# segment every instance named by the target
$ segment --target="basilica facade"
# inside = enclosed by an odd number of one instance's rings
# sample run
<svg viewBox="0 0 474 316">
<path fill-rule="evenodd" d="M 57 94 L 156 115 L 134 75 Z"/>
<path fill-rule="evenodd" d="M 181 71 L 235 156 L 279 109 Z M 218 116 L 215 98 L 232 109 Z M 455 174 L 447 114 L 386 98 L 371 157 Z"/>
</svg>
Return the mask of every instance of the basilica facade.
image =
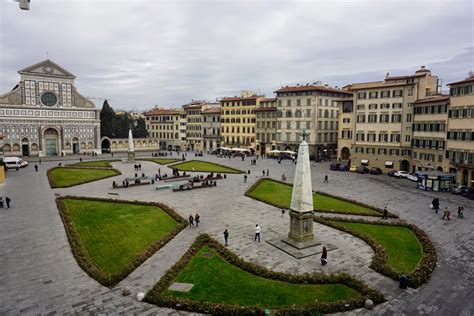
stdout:
<svg viewBox="0 0 474 316">
<path fill-rule="evenodd" d="M 19 71 L 21 77 L 20 81 L 11 91 L 0 96 L 0 133 L 4 136 L 3 152 L 4 156 L 57 156 L 61 155 L 100 152 L 100 109 L 97 109 L 94 103 L 79 93 L 74 85 L 75 76 L 66 70 L 50 60 L 46 60 Z"/>
</svg>

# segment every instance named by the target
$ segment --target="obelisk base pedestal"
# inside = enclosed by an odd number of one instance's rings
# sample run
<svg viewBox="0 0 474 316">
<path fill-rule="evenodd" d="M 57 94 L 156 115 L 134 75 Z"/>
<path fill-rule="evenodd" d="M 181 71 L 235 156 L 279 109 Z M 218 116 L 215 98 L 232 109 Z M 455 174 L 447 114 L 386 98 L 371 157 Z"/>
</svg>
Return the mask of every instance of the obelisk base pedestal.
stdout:
<svg viewBox="0 0 474 316">
<path fill-rule="evenodd" d="M 135 161 L 135 152 L 128 152 L 127 161 L 125 162 L 130 163 L 136 162 Z"/>
</svg>

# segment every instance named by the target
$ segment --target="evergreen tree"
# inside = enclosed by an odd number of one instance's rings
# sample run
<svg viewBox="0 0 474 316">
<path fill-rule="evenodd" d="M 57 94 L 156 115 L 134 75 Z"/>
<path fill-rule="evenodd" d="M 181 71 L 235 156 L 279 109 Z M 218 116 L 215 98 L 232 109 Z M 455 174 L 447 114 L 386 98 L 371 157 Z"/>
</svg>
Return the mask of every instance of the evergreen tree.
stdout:
<svg viewBox="0 0 474 316">
<path fill-rule="evenodd" d="M 114 134 L 114 129 L 115 113 L 112 107 L 110 107 L 107 100 L 105 100 L 103 104 L 103 106 L 100 113 L 101 127 L 101 137 L 105 136 L 110 137 L 114 137 L 113 132 Z"/>
<path fill-rule="evenodd" d="M 140 118 L 137 120 L 137 124 L 133 129 L 133 137 L 138 138 L 146 138 L 147 136 L 146 123 L 144 118 Z"/>
</svg>

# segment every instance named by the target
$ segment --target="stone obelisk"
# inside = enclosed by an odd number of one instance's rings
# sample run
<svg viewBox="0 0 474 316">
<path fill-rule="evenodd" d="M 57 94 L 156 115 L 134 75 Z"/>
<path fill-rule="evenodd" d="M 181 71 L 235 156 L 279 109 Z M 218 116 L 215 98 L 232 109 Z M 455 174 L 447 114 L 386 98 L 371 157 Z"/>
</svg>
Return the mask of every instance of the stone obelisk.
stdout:
<svg viewBox="0 0 474 316">
<path fill-rule="evenodd" d="M 313 198 L 309 152 L 309 148 L 306 139 L 308 135 L 304 129 L 301 134 L 302 140 L 299 146 L 298 154 L 293 186 L 292 196 L 289 215 L 290 215 L 290 230 L 286 242 L 299 249 L 310 247 L 319 244 L 314 240 L 313 227 L 313 221 L 314 213 Z"/>
<path fill-rule="evenodd" d="M 135 162 L 135 156 L 133 138 L 132 131 L 133 130 L 129 129 L 128 144 L 128 155 L 127 162 Z"/>
</svg>

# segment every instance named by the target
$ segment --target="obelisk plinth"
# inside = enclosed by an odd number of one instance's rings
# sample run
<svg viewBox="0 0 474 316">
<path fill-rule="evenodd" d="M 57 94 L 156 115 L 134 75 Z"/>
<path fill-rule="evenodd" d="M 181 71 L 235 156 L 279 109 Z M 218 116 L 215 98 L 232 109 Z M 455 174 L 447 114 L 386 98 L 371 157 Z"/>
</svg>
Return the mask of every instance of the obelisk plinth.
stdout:
<svg viewBox="0 0 474 316">
<path fill-rule="evenodd" d="M 128 151 L 127 162 L 135 162 L 135 156 L 133 139 L 132 130 L 130 129 L 129 128 L 128 146 Z"/>
</svg>

